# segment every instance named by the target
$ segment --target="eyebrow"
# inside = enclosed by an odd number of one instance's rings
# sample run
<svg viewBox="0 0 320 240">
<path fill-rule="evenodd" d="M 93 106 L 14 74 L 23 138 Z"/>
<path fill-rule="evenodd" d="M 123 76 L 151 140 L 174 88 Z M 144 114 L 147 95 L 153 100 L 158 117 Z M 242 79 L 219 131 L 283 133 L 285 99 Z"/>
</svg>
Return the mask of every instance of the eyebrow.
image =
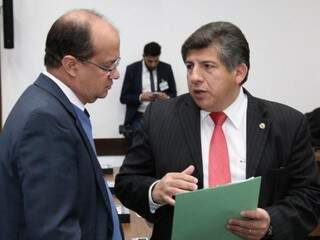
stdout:
<svg viewBox="0 0 320 240">
<path fill-rule="evenodd" d="M 189 64 L 196 62 L 201 64 L 205 64 L 210 63 L 215 65 L 219 65 L 218 64 L 216 61 L 208 60 L 204 60 L 202 61 L 185 61 L 186 65 L 187 63 L 191 63 Z"/>
<path fill-rule="evenodd" d="M 209 64 L 207 63 L 211 64 L 216 65 L 216 66 L 220 64 L 219 63 L 215 61 L 203 61 L 199 63 L 204 64 Z"/>
</svg>

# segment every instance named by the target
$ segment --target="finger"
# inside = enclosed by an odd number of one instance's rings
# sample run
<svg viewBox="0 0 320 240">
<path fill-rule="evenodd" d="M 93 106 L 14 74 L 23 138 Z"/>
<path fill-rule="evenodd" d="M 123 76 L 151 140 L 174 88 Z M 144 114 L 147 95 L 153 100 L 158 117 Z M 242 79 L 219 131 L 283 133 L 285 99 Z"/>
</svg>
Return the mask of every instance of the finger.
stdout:
<svg viewBox="0 0 320 240">
<path fill-rule="evenodd" d="M 185 170 L 184 170 L 180 173 L 182 173 L 190 175 L 194 172 L 195 168 L 193 165 L 188 166 Z"/>
<path fill-rule="evenodd" d="M 170 196 L 166 195 L 166 197 L 165 195 L 163 199 L 164 201 L 164 202 L 172 206 L 176 205 L 175 204 L 175 200 L 171 197 L 173 196 Z"/>
<path fill-rule="evenodd" d="M 166 190 L 162 192 L 162 197 L 163 201 L 171 205 L 174 205 L 175 204 L 175 200 L 174 199 L 175 193 L 179 191 L 179 189 L 173 188 L 170 188 L 166 189 Z"/>
<path fill-rule="evenodd" d="M 174 193 L 174 195 L 176 195 L 184 193 L 190 192 L 190 191 L 179 189 L 177 189 Z"/>
<path fill-rule="evenodd" d="M 237 235 L 246 239 L 259 239 L 264 236 L 260 234 L 258 230 L 242 228 L 238 226 L 233 226 L 227 225 L 227 227 L 233 234 Z"/>
<path fill-rule="evenodd" d="M 195 177 L 194 176 L 181 173 L 174 173 L 170 176 L 170 180 L 175 182 L 177 180 L 179 180 L 187 182 L 194 184 L 197 184 L 198 183 L 198 179 Z"/>
<path fill-rule="evenodd" d="M 196 182 L 197 184 L 197 178 L 194 177 L 186 174 L 178 173 L 167 173 L 161 180 L 159 183 L 162 183 L 158 186 L 160 186 L 163 188 L 175 187 L 184 189 L 189 190 L 193 190 L 197 188 Z"/>
<path fill-rule="evenodd" d="M 253 219 L 262 219 L 262 214 L 258 214 L 260 213 L 256 210 L 248 210 L 244 211 L 241 211 L 240 215 L 243 217 Z"/>
<path fill-rule="evenodd" d="M 191 175 L 194 172 L 195 168 L 193 165 L 188 166 L 185 170 L 184 169 L 181 173 L 183 174 L 184 177 L 182 178 L 187 181 L 197 183 L 198 181 L 199 180 Z"/>
<path fill-rule="evenodd" d="M 263 229 L 265 232 L 269 226 L 270 222 L 270 217 L 267 211 L 263 209 L 259 208 L 258 207 L 256 211 L 249 210 L 241 212 L 241 216 L 251 220 L 252 221 L 253 221 L 256 226 L 257 229 Z"/>
<path fill-rule="evenodd" d="M 192 191 L 197 190 L 198 187 L 197 184 L 194 183 L 189 181 L 185 181 L 184 179 L 177 179 L 169 185 L 171 186 L 169 187 L 173 187 L 180 190 Z"/>
<path fill-rule="evenodd" d="M 178 195 L 178 194 L 190 192 L 190 190 L 188 190 L 177 188 L 170 188 L 170 191 L 169 189 L 167 194 L 170 195 L 175 196 L 173 195 Z"/>
<path fill-rule="evenodd" d="M 234 231 L 239 232 L 243 234 L 248 235 L 248 234 L 254 236 L 258 239 L 262 238 L 265 234 L 267 230 L 266 224 L 265 224 L 261 221 L 251 220 L 243 221 L 235 219 L 232 219 L 228 221 L 228 228 L 232 229 L 232 231 Z"/>
<path fill-rule="evenodd" d="M 174 196 L 175 196 L 182 193 L 190 192 L 191 191 L 184 190 L 177 188 L 171 188 L 163 197 L 163 199 L 166 203 L 171 205 L 174 206 L 175 202 Z"/>
<path fill-rule="evenodd" d="M 246 220 L 234 219 L 230 219 L 228 222 L 228 224 L 233 225 L 231 226 L 236 226 L 247 229 L 256 229 L 260 227 L 258 227 L 259 223 L 259 222 L 252 220 Z"/>
</svg>

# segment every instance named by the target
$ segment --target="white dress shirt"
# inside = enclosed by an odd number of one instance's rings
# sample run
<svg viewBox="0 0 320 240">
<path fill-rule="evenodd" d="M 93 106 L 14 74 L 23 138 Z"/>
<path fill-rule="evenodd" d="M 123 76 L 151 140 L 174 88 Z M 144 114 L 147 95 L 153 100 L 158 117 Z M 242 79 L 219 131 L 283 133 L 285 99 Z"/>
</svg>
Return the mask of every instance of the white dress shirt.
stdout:
<svg viewBox="0 0 320 240">
<path fill-rule="evenodd" d="M 223 111 L 227 116 L 226 120 L 222 126 L 226 139 L 228 150 L 230 168 L 231 178 L 231 182 L 235 182 L 242 181 L 246 179 L 246 123 L 247 101 L 247 96 L 243 93 L 243 89 L 241 89 L 239 94 L 235 101 L 226 109 Z M 209 175 L 208 177 L 209 163 L 209 155 L 210 143 L 214 128 L 214 123 L 210 116 L 210 112 L 207 112 L 201 109 L 200 114 L 201 140 L 202 159 L 203 167 L 203 180 L 204 188 L 208 187 Z"/>
<path fill-rule="evenodd" d="M 227 117 L 222 127 L 225 134 L 228 150 L 231 178 L 231 182 L 236 182 L 246 180 L 246 128 L 247 106 L 248 102 L 247 97 L 244 93 L 242 87 L 239 94 L 236 99 L 228 108 L 223 111 L 227 116 Z M 204 188 L 208 187 L 209 178 L 208 177 L 209 153 L 210 143 L 214 128 L 214 123 L 209 114 L 211 113 L 200 109 L 201 146 L 203 169 L 203 180 Z M 153 187 L 160 179 L 151 185 L 148 193 L 149 201 L 149 205 L 151 213 L 155 212 L 157 208 L 161 207 L 162 205 L 157 204 L 152 200 L 151 191 Z"/>
<path fill-rule="evenodd" d="M 84 111 L 85 108 L 84 105 L 70 88 L 61 81 L 59 80 L 54 76 L 45 70 L 45 71 L 41 72 L 48 77 L 58 85 L 58 86 L 66 96 L 71 103 L 75 105 L 79 108 Z"/>
<path fill-rule="evenodd" d="M 145 64 L 144 60 L 143 62 L 142 60 L 142 93 L 147 92 L 151 92 L 150 76 L 150 72 Z M 144 101 L 139 105 L 138 112 L 140 112 L 144 113 L 147 107 L 150 102 Z M 154 83 L 155 89 L 156 92 L 157 90 L 158 82 L 156 69 L 152 71 Z"/>
</svg>

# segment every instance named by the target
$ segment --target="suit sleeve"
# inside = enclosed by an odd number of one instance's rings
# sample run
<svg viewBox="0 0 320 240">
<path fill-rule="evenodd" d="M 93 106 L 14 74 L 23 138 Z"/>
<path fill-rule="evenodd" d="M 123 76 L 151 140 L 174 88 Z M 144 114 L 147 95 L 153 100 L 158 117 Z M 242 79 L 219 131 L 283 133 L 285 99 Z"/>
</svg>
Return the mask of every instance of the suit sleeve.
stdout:
<svg viewBox="0 0 320 240">
<path fill-rule="evenodd" d="M 303 118 L 300 123 L 299 127 L 296 131 L 291 153 L 288 169 L 288 174 L 290 174 L 289 187 L 285 197 L 270 207 L 266 208 L 271 218 L 271 222 L 273 229 L 275 240 L 301 239 L 314 229 L 318 221 L 320 201 L 318 170 L 314 158 L 314 154 L 309 143 L 309 138 L 306 120 Z"/>
<path fill-rule="evenodd" d="M 120 102 L 123 104 L 138 106 L 142 103 L 140 101 L 139 98 L 139 93 L 135 91 L 135 86 L 137 79 L 135 79 L 134 72 L 132 68 L 133 67 L 128 66 L 126 70 L 126 71 L 123 84 L 120 98 Z"/>
<path fill-rule="evenodd" d="M 38 240 L 42 239 L 51 240 L 67 239 L 72 240 L 80 240 L 81 236 L 81 231 L 76 211 L 78 187 L 77 156 L 75 149 L 76 140 L 70 133 L 70 131 L 56 117 L 46 113 L 40 113 L 34 112 L 29 119 L 24 129 L 16 150 L 16 157 L 18 164 L 18 171 L 21 182 L 21 188 L 23 199 L 26 229 L 26 235 L 29 239 Z"/>
<path fill-rule="evenodd" d="M 148 119 L 150 115 L 150 107 L 148 107 L 144 117 L 145 123 L 143 129 L 137 131 L 132 144 L 121 167 L 119 172 L 116 177 L 115 184 L 115 192 L 120 201 L 127 207 L 135 211 L 140 215 L 147 219 L 148 221 L 153 222 L 153 214 L 151 214 L 149 206 L 148 192 L 150 185 L 158 179 L 154 179 L 155 173 L 155 168 L 154 161 L 147 131 L 148 127 Z"/>
</svg>

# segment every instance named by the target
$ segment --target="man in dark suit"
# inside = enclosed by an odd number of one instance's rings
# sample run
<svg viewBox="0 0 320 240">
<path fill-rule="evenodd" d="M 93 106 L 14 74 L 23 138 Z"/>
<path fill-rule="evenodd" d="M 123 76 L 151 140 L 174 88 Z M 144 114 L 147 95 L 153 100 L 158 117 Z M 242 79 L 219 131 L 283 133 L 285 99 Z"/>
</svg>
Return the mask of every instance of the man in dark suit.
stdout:
<svg viewBox="0 0 320 240">
<path fill-rule="evenodd" d="M 311 143 L 313 147 L 318 149 L 320 146 L 320 108 L 316 108 L 311 112 L 306 113 L 305 115 L 307 119 L 308 120 L 311 137 Z"/>
<path fill-rule="evenodd" d="M 121 103 L 126 105 L 126 112 L 124 125 L 129 125 L 134 132 L 142 126 L 142 118 L 146 108 L 149 103 L 157 99 L 162 100 L 176 97 L 176 87 L 172 69 L 170 65 L 159 60 L 161 52 L 161 46 L 155 42 L 150 42 L 144 46 L 143 56 L 143 60 L 133 63 L 127 67 L 120 98 Z"/>
<path fill-rule="evenodd" d="M 84 239 L 97 240 L 122 240 L 122 233 L 115 207 L 109 191 L 106 187 L 96 155 L 93 141 L 90 121 L 84 105 L 106 96 L 114 80 L 119 78 L 119 74 L 116 68 L 119 61 L 119 33 L 109 22 L 96 12 L 88 10 L 73 10 L 60 17 L 52 26 L 47 36 L 46 45 L 45 63 L 46 69 L 37 79 L 22 95 L 13 108 L 4 126 L 0 139 L 0 239 L 21 240 L 77 240 Z"/>
<path fill-rule="evenodd" d="M 174 195 L 179 193 L 230 182 L 241 181 L 254 176 L 262 176 L 261 190 L 258 207 L 255 211 L 241 211 L 242 219 L 230 219 L 225 225 L 232 233 L 246 239 L 295 239 L 300 240 L 305 238 L 317 224 L 320 210 L 320 196 L 317 169 L 309 140 L 306 120 L 301 113 L 285 105 L 256 98 L 249 94 L 241 85 L 247 80 L 250 65 L 249 58 L 249 44 L 239 28 L 229 22 L 214 22 L 203 26 L 193 33 L 182 46 L 182 54 L 187 70 L 189 93 L 168 101 L 151 103 L 144 116 L 145 124 L 143 130 L 137 133 L 116 179 L 116 194 L 122 203 L 154 223 L 152 239 L 171 240 Z M 212 239 L 220 238 L 212 231 Z"/>
</svg>

